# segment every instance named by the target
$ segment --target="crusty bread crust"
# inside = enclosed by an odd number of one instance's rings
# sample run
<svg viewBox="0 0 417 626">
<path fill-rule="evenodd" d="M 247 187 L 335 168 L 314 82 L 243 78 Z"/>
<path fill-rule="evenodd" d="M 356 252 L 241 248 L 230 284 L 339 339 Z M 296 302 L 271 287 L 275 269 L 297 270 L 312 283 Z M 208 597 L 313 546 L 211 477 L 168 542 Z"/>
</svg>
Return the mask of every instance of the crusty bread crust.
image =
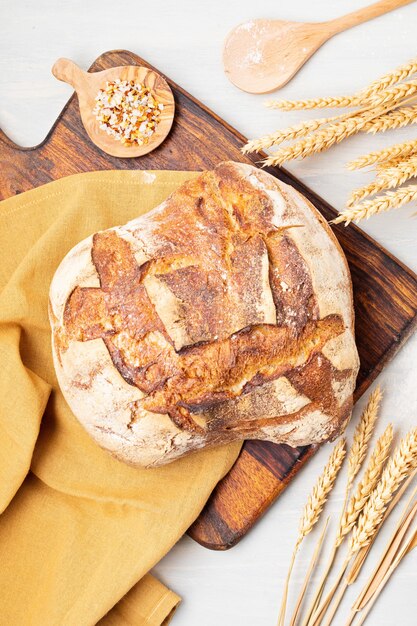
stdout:
<svg viewBox="0 0 417 626">
<path fill-rule="evenodd" d="M 268 174 L 248 165 L 226 162 L 184 184 L 156 209 L 126 225 L 99 232 L 77 245 L 63 260 L 53 279 L 50 292 L 50 313 L 55 367 L 63 393 L 76 416 L 98 443 L 126 462 L 146 466 L 161 465 L 201 447 L 242 439 L 263 439 L 294 446 L 322 442 L 337 435 L 348 421 L 359 363 L 354 338 L 354 320 L 350 275 L 343 252 L 324 219 L 302 195 Z"/>
</svg>

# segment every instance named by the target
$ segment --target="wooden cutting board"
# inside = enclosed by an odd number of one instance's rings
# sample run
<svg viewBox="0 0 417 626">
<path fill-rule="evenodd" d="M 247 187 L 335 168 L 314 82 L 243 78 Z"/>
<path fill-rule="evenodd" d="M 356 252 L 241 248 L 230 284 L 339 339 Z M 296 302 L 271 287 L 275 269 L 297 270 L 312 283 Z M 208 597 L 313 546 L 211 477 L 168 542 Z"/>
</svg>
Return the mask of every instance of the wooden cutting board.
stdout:
<svg viewBox="0 0 417 626">
<path fill-rule="evenodd" d="M 69 100 L 44 142 L 33 148 L 22 148 L 14 144 L 0 130 L 0 198 L 6 198 L 62 177 L 80 172 L 108 169 L 165 169 L 196 170 L 212 168 L 221 160 L 229 159 L 252 163 L 251 157 L 242 155 L 240 150 L 246 139 L 172 81 L 168 80 L 176 100 L 176 116 L 171 133 L 161 146 L 149 154 L 137 159 L 120 159 L 103 153 L 91 143 L 82 125 L 75 96 Z M 333 228 L 348 258 L 354 289 L 357 342 L 361 363 L 356 392 L 356 399 L 363 393 L 412 332 L 417 322 L 417 276 L 355 226 Z M 287 446 L 248 440 L 231 471 L 216 487 L 204 510 L 188 532 L 194 539 L 209 548 L 226 549 L 236 544 L 260 517 L 314 453 L 314 447 L 293 449 Z M 329 221 L 337 212 L 290 174 L 279 168 L 268 168 L 269 172 L 303 193 Z M 150 65 L 142 59 L 128 51 L 111 51 L 100 56 L 89 70 L 96 71 L 119 65 Z"/>
</svg>

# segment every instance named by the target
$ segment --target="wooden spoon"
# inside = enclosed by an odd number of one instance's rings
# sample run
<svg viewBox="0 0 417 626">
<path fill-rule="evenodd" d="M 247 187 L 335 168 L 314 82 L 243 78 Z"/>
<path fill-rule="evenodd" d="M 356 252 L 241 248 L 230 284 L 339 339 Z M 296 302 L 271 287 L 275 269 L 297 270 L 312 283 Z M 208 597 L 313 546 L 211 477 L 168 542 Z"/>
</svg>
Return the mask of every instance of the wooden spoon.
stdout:
<svg viewBox="0 0 417 626">
<path fill-rule="evenodd" d="M 164 78 L 154 71 L 142 66 L 126 66 L 114 67 L 100 72 L 90 73 L 84 71 L 70 60 L 62 58 L 57 60 L 52 69 L 52 73 L 56 78 L 69 84 L 74 87 L 78 97 L 82 122 L 91 140 L 101 149 L 112 156 L 121 157 L 137 157 L 148 153 L 160 145 L 168 134 L 173 122 L 175 106 L 174 98 L 171 90 Z M 140 146 L 135 144 L 131 145 L 124 145 L 100 128 L 93 111 L 96 103 L 95 98 L 100 89 L 105 87 L 107 81 L 113 81 L 117 79 L 126 80 L 133 80 L 146 86 L 164 107 L 159 118 L 159 122 L 153 135 L 151 135 L 147 144 Z"/>
<path fill-rule="evenodd" d="M 340 32 L 409 3 L 415 0 L 382 0 L 372 5 L 331 21 L 318 23 L 305 23 L 276 20 L 259 19 L 243 23 L 230 32 L 225 42 L 223 54 L 223 62 L 225 73 L 233 84 L 242 90 L 251 93 L 267 93 L 279 88 L 286 84 L 317 49 L 330 38 Z"/>
</svg>

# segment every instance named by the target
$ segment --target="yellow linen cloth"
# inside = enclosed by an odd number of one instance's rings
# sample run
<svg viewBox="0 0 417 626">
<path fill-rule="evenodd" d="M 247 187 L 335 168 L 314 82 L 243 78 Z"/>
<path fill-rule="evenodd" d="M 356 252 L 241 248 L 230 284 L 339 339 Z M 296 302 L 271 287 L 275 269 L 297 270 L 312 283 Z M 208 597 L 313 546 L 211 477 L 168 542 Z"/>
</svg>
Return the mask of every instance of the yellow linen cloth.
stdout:
<svg viewBox="0 0 417 626">
<path fill-rule="evenodd" d="M 49 323 L 47 314 L 49 285 L 56 269 L 65 254 L 78 242 L 95 231 L 126 222 L 156 206 L 184 181 L 197 174 L 186 172 L 162 172 L 118 171 L 80 174 L 57 181 L 2 202 L 0 206 L 0 563 L 0 623 L 9 626 L 77 626 L 99 624 L 106 626 L 130 624 L 156 626 L 167 623 L 180 599 L 148 573 L 182 535 L 198 515 L 216 483 L 229 470 L 239 451 L 239 444 L 202 451 L 160 468 L 146 470 L 125 465 L 100 448 L 87 434 L 70 411 L 58 387 L 52 361 Z"/>
</svg>

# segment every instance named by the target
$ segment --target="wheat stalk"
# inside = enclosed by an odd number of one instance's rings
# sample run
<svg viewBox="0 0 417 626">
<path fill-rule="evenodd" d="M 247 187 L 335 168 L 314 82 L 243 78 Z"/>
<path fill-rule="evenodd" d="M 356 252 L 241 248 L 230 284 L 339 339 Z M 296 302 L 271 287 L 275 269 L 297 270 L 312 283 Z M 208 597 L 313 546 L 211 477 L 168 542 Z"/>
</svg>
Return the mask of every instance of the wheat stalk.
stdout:
<svg viewBox="0 0 417 626">
<path fill-rule="evenodd" d="M 382 163 L 398 157 L 404 157 L 414 153 L 417 151 L 417 140 L 411 140 L 394 145 L 382 150 L 371 152 L 347 163 L 347 168 L 351 170 L 363 168 L 374 164 L 375 163 Z"/>
<path fill-rule="evenodd" d="M 402 156 L 398 156 L 386 161 L 380 162 L 375 163 L 375 170 L 379 173 L 383 172 L 386 168 L 395 166 L 396 165 L 404 159 L 404 157 Z"/>
<path fill-rule="evenodd" d="M 347 203 L 347 207 L 351 207 L 358 203 L 366 197 L 374 194 L 385 189 L 387 185 L 374 181 L 368 185 L 358 188 L 353 191 L 348 199 Z"/>
<path fill-rule="evenodd" d="M 384 195 L 378 196 L 371 200 L 365 201 L 346 210 L 339 214 L 340 215 L 331 222 L 335 224 L 345 222 L 346 225 L 353 221 L 358 221 L 362 219 L 367 219 L 371 216 L 394 208 L 398 208 L 416 199 L 417 199 L 417 185 L 410 185 L 395 191 L 387 191 Z"/>
<path fill-rule="evenodd" d="M 348 559 L 356 553 L 362 548 L 369 544 L 380 522 L 389 503 L 400 484 L 410 473 L 415 467 L 417 463 L 417 427 L 407 434 L 395 451 L 393 455 L 389 460 L 382 474 L 381 479 L 366 503 L 356 525 L 353 529 L 349 544 L 349 552 Z"/>
<path fill-rule="evenodd" d="M 308 137 L 299 141 L 288 147 L 279 149 L 263 161 L 265 166 L 280 165 L 286 161 L 299 158 L 304 158 L 314 153 L 319 153 L 330 148 L 334 143 L 339 143 L 344 139 L 358 132 L 366 123 L 366 122 L 377 114 L 371 111 L 362 113 L 359 115 L 350 117 L 335 124 L 331 124 Z"/>
<path fill-rule="evenodd" d="M 343 437 L 335 446 L 321 474 L 317 480 L 303 510 L 299 525 L 298 535 L 292 556 L 285 584 L 278 622 L 279 626 L 284 623 L 289 583 L 296 555 L 303 540 L 311 531 L 319 519 L 321 513 L 328 496 L 333 486 L 340 469 L 346 453 L 346 441 Z"/>
<path fill-rule="evenodd" d="M 393 437 L 393 426 L 389 424 L 383 434 L 378 440 L 376 444 L 362 478 L 351 497 L 349 502 L 342 516 L 339 526 L 336 538 L 336 547 L 340 546 L 344 538 L 352 529 L 372 491 L 376 486 L 382 471 L 385 462 L 388 456 Z"/>
<path fill-rule="evenodd" d="M 398 102 L 415 94 L 417 90 L 417 80 L 412 80 L 412 81 L 393 86 L 379 92 L 370 94 L 369 97 L 359 98 L 359 104 L 361 105 L 368 104 L 374 107 L 383 105 L 388 103 L 392 104 Z"/>
<path fill-rule="evenodd" d="M 295 605 L 294 611 L 290 622 L 290 626 L 295 626 L 298 620 L 298 616 L 310 581 L 311 576 L 316 567 L 319 556 L 320 556 L 328 526 L 329 518 L 328 516 L 318 541 L 316 545 L 307 571 Z"/>
<path fill-rule="evenodd" d="M 365 89 L 358 92 L 358 95 L 363 94 L 364 97 L 368 97 L 377 91 L 384 90 L 394 84 L 404 80 L 417 72 L 417 59 L 413 59 L 408 62 L 398 67 L 394 70 L 386 74 L 372 82 Z"/>
<path fill-rule="evenodd" d="M 417 466 L 402 484 L 391 501 L 385 512 L 382 520 L 370 543 L 366 547 L 361 549 L 355 556 L 348 573 L 346 581 L 348 585 L 352 585 L 357 579 L 364 563 L 375 540 L 380 528 L 392 512 L 413 481 L 417 473 Z"/>
<path fill-rule="evenodd" d="M 377 181 L 386 188 L 391 188 L 400 186 L 409 179 L 417 176 L 417 155 L 412 155 L 406 159 L 400 161 L 394 166 L 386 168 L 378 174 Z"/>
<path fill-rule="evenodd" d="M 278 145 L 286 141 L 292 140 L 303 137 L 316 130 L 322 126 L 339 120 L 348 119 L 359 115 L 366 112 L 370 109 L 366 107 L 353 113 L 348 113 L 330 117 L 312 119 L 274 132 L 263 136 L 259 138 L 248 141 L 246 145 L 242 148 L 242 153 L 254 152 L 258 152 L 274 145 Z M 380 114 L 384 113 L 385 109 L 381 107 Z M 374 114 L 377 115 L 378 111 Z"/>
<path fill-rule="evenodd" d="M 297 550 L 302 541 L 311 531 L 318 520 L 328 496 L 332 488 L 346 453 L 346 440 L 343 438 L 336 444 L 322 473 L 319 477 L 310 495 L 304 508 L 299 527 L 299 533 L 296 544 Z"/>
<path fill-rule="evenodd" d="M 344 503 L 342 509 L 342 516 L 345 511 L 347 501 L 352 484 L 362 464 L 367 452 L 369 441 L 373 432 L 378 415 L 378 411 L 382 396 L 379 385 L 371 394 L 358 422 L 354 432 L 353 441 L 348 457 L 348 472 Z M 305 625 L 315 610 L 321 598 L 328 576 L 333 564 L 340 542 L 335 541 L 326 568 L 322 575 L 311 603 L 309 607 L 306 620 L 304 622 Z M 339 522 L 340 527 L 342 518 Z"/>
<path fill-rule="evenodd" d="M 417 91 L 417 80 L 413 80 L 408 82 L 397 85 L 391 86 L 381 91 L 359 92 L 351 96 L 343 96 L 327 97 L 299 100 L 284 100 L 268 101 L 265 103 L 267 107 L 286 111 L 295 110 L 305 110 L 317 108 L 331 108 L 352 107 L 368 105 L 375 107 L 388 103 L 396 102 L 415 94 Z"/>
<path fill-rule="evenodd" d="M 382 394 L 379 385 L 371 394 L 359 421 L 355 429 L 352 445 L 348 457 L 348 479 L 346 488 L 346 492 L 349 491 L 365 457 L 368 447 L 369 441 L 372 435 L 378 415 L 379 406 L 382 398 Z"/>
<path fill-rule="evenodd" d="M 409 179 L 417 176 L 417 155 L 412 155 L 407 158 L 400 157 L 376 165 L 378 173 L 376 180 L 369 184 L 353 191 L 347 202 L 347 207 L 351 207 L 358 203 L 366 197 L 370 195 L 374 195 L 380 191 L 397 187 L 401 185 Z"/>
<path fill-rule="evenodd" d="M 358 203 L 366 197 L 374 194 L 385 189 L 391 189 L 400 186 L 409 179 L 417 176 L 417 154 L 412 155 L 407 158 L 400 157 L 387 161 L 382 164 L 385 167 L 379 167 L 376 180 L 369 184 L 353 191 L 347 202 L 347 206 L 351 207 Z"/>
<path fill-rule="evenodd" d="M 311 132 L 316 130 L 323 125 L 345 116 L 344 115 L 336 116 L 309 120 L 301 123 L 260 137 L 261 138 L 250 140 L 242 149 L 242 153 L 245 154 L 251 152 L 258 152 L 274 145 L 278 145 L 283 142 L 303 137 Z"/>
<path fill-rule="evenodd" d="M 417 72 L 417 60 L 413 60 L 397 68 L 393 71 L 386 74 L 372 82 L 365 88 L 355 93 L 351 99 L 354 103 L 359 102 L 364 103 L 372 99 L 382 91 L 386 92 L 388 88 L 404 80 Z M 343 97 L 339 99 L 343 102 Z M 403 87 L 399 84 L 399 88 Z M 401 115 L 397 118 L 400 119 Z"/>
<path fill-rule="evenodd" d="M 417 427 L 409 432 L 396 449 L 384 468 L 380 480 L 375 488 L 371 493 L 352 531 L 349 543 L 349 550 L 335 583 L 329 593 L 313 615 L 312 620 L 308 623 L 314 626 L 318 626 L 321 622 L 333 598 L 333 602 L 325 625 L 328 626 L 333 618 L 342 599 L 348 585 L 348 576 L 343 582 L 339 589 L 339 585 L 352 557 L 371 543 L 380 526 L 390 502 L 401 483 L 417 467 Z"/>
<path fill-rule="evenodd" d="M 267 108 L 284 110 L 284 111 L 319 108 L 328 108 L 349 107 L 357 105 L 356 96 L 336 96 L 334 97 L 324 97 L 311 99 L 297 100 L 270 100 L 264 103 Z"/>
<path fill-rule="evenodd" d="M 348 560 L 346 560 L 335 584 L 332 588 L 331 593 L 327 595 L 326 599 L 317 610 L 317 604 L 321 597 L 321 595 L 337 550 L 343 541 L 345 537 L 351 530 L 364 507 L 370 495 L 376 486 L 380 477 L 383 466 L 388 456 L 393 437 L 393 431 L 392 426 L 390 423 L 376 444 L 363 476 L 355 491 L 352 495 L 348 505 L 344 509 L 339 524 L 331 560 L 330 565 L 325 572 L 324 580 L 321 581 L 320 594 L 316 594 L 315 601 L 310 610 L 310 615 L 314 614 L 314 621 L 321 620 L 324 615 L 334 593 L 343 576 L 348 564 Z"/>
<path fill-rule="evenodd" d="M 308 626 L 319 626 L 321 623 L 332 600 L 335 596 L 347 568 L 348 562 L 349 561 L 345 561 L 337 577 L 325 599 L 313 613 L 312 617 L 308 620 Z"/>
<path fill-rule="evenodd" d="M 316 130 L 322 126 L 347 116 L 344 114 L 335 116 L 320 118 L 306 121 L 274 132 L 249 141 L 242 149 L 242 153 L 259 152 L 274 145 L 278 145 L 285 141 L 293 140 L 304 136 Z M 417 104 L 413 107 L 405 107 L 383 114 L 378 117 L 367 122 L 361 130 L 370 133 L 384 132 L 385 130 L 402 127 L 410 123 L 417 123 Z"/>
<path fill-rule="evenodd" d="M 362 626 L 373 606 L 390 578 L 404 557 L 415 547 L 417 538 L 417 527 L 414 527 L 414 531 L 408 540 L 404 541 L 400 547 L 397 555 L 385 573 L 373 595 L 365 608 L 361 614 L 357 626 Z"/>
<path fill-rule="evenodd" d="M 401 534 L 406 534 L 407 526 L 409 527 L 416 513 L 417 502 L 415 502 L 410 511 L 409 506 L 414 497 L 416 489 L 415 488 L 413 494 L 407 503 L 403 514 L 398 522 L 382 558 L 383 561 L 389 559 L 390 555 L 396 554 L 398 545 Z M 351 583 L 349 581 L 350 571 L 339 589 L 335 597 L 331 611 L 324 626 L 329 626 L 342 600 L 347 588 Z M 404 484 L 398 491 L 396 495 L 392 500 L 374 534 L 370 543 L 359 551 L 356 556 L 360 555 L 364 549 L 367 550 L 372 544 L 378 531 L 385 520 L 390 509 L 395 507 L 394 502 L 398 502 L 402 494 Z M 369 589 L 365 589 L 353 606 L 352 611 L 345 626 L 351 625 L 353 612 L 358 610 L 358 604 L 365 600 Z M 371 578 L 371 588 L 375 579 L 378 575 L 378 566 Z M 415 475 L 415 469 L 410 475 L 406 482 Z"/>
<path fill-rule="evenodd" d="M 372 120 L 366 124 L 362 130 L 368 133 L 375 134 L 378 132 L 384 132 L 387 130 L 399 128 L 403 127 L 411 123 L 412 124 L 417 123 L 417 105 L 399 108 L 384 114 Z"/>
<path fill-rule="evenodd" d="M 365 125 L 369 121 L 390 110 L 397 105 L 388 103 L 387 105 L 373 108 L 365 107 L 354 113 L 344 116 L 337 122 L 333 124 L 329 124 L 326 128 L 318 131 L 286 148 L 281 148 L 264 160 L 264 166 L 269 166 L 280 165 L 287 160 L 299 158 L 304 158 L 315 152 L 321 152 L 328 149 L 335 143 L 339 143 L 344 139 L 360 131 Z"/>
<path fill-rule="evenodd" d="M 351 614 L 363 609 L 367 602 L 368 602 L 388 565 L 396 555 L 400 546 L 404 539 L 413 520 L 417 513 L 417 500 L 414 498 L 417 491 L 417 485 L 413 491 L 400 518 L 397 522 L 389 540 L 378 562 L 366 584 L 352 606 L 352 612 Z"/>
<path fill-rule="evenodd" d="M 413 59 L 384 75 L 353 95 L 296 100 L 267 101 L 266 106 L 287 110 L 333 107 L 358 107 L 355 111 L 331 117 L 324 117 L 300 123 L 250 141 L 243 147 L 242 153 L 256 152 L 294 140 L 291 145 L 279 148 L 264 160 L 263 166 L 278 166 L 289 160 L 302 159 L 315 153 L 320 153 L 360 131 L 371 133 L 382 132 L 390 128 L 398 128 L 411 123 L 417 123 L 417 105 L 404 106 L 417 99 L 417 78 L 412 78 L 417 72 L 417 59 Z M 356 221 L 372 215 L 404 204 L 415 198 L 412 187 L 395 195 L 388 193 L 370 200 L 363 200 L 371 195 L 375 197 L 378 192 L 402 185 L 405 181 L 417 175 L 417 159 L 407 163 L 404 162 L 406 156 L 417 154 L 417 139 L 359 157 L 346 165 L 351 170 L 375 164 L 380 175 L 383 163 L 382 175 L 371 183 L 353 191 L 347 203 L 347 208 L 333 223 Z M 385 164 L 391 168 L 399 166 L 395 171 L 386 171 Z"/>
</svg>

